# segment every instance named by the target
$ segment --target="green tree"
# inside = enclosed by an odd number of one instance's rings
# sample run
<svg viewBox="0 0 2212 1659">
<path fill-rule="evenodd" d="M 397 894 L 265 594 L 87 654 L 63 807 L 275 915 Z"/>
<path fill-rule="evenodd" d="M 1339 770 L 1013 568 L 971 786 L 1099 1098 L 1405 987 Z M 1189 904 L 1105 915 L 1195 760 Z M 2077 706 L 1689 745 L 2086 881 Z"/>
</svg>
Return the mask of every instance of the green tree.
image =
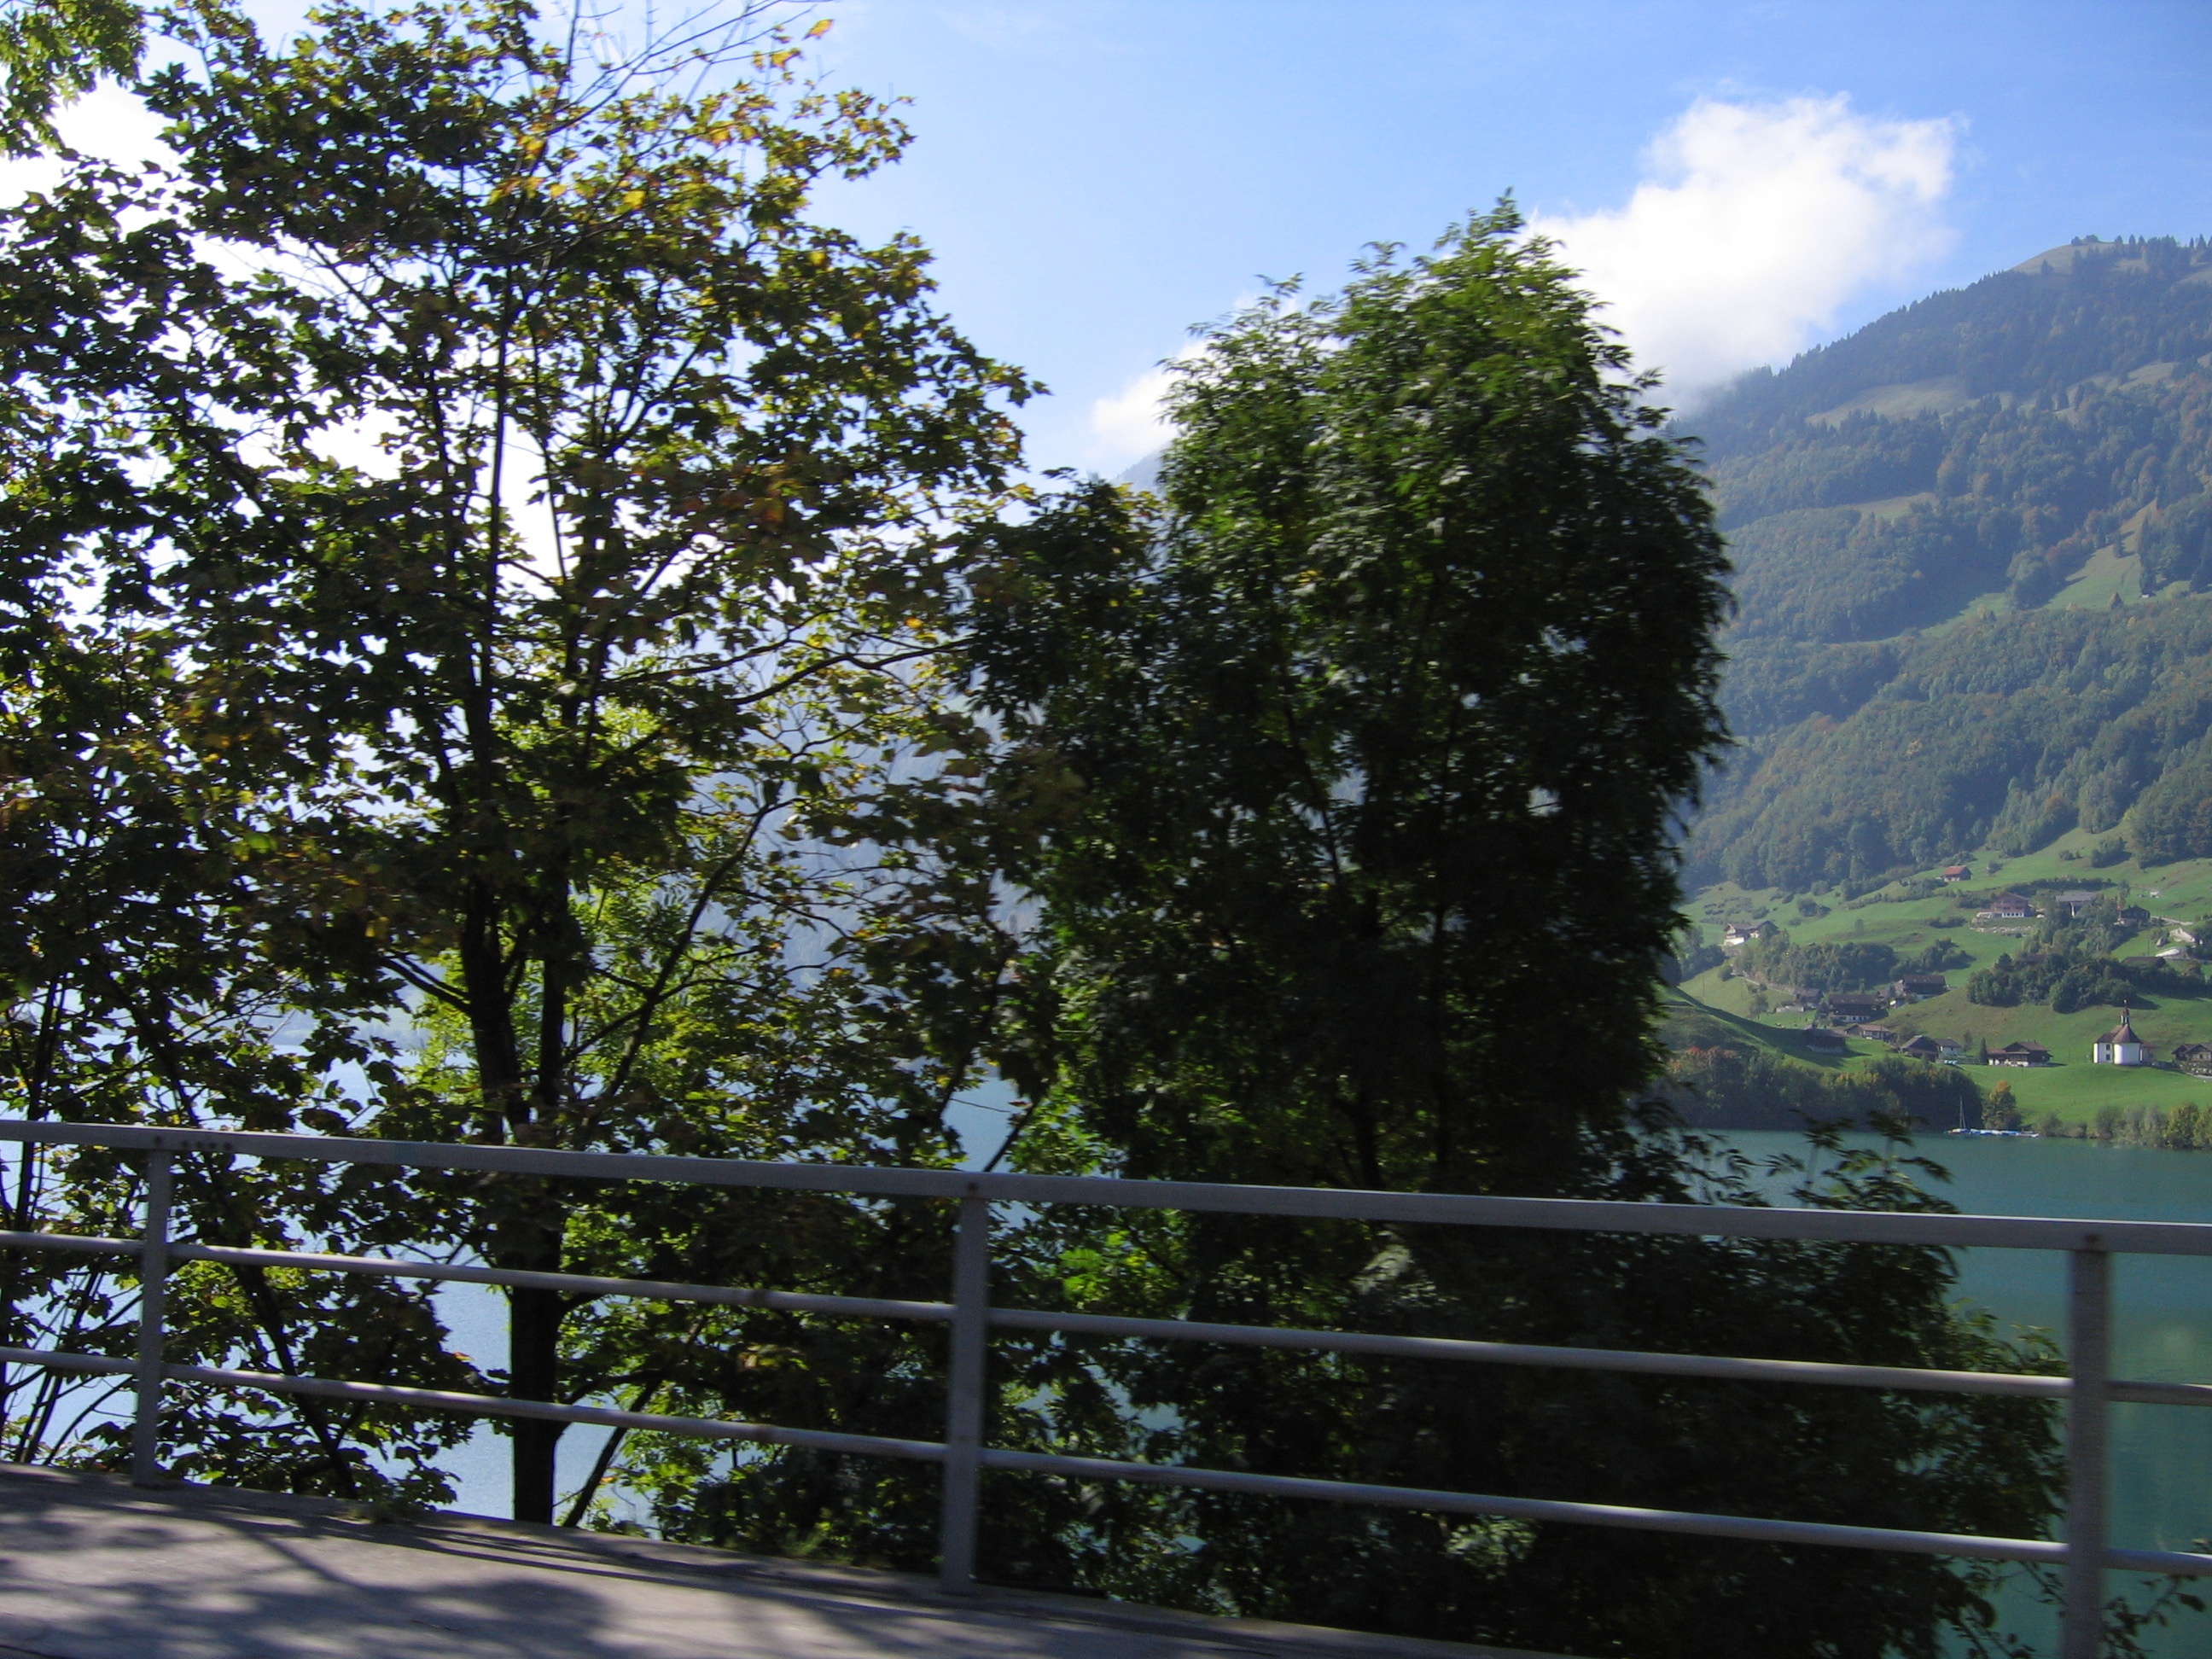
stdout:
<svg viewBox="0 0 2212 1659">
<path fill-rule="evenodd" d="M 2146 866 L 2181 859 L 2212 856 L 2212 810 L 2206 803 L 2212 799 L 2212 748 L 2201 739 L 2185 752 L 2137 800 L 2127 828 L 2128 848 Z"/>
<path fill-rule="evenodd" d="M 52 119 L 56 108 L 91 88 L 100 75 L 129 76 L 138 66 L 144 33 L 143 10 L 128 0 L 13 0 L 0 9 L 0 150 L 24 155 L 56 141 Z"/>
<path fill-rule="evenodd" d="M 2021 1127 L 2022 1121 L 2009 1081 L 2000 1081 L 1982 1103 L 1979 1127 L 1990 1130 L 2015 1131 Z"/>
<path fill-rule="evenodd" d="M 329 1053 L 397 1017 L 428 1034 L 422 1060 L 318 1127 L 529 1146 L 941 1160 L 953 1152 L 942 1112 L 969 1073 L 962 988 L 994 984 L 963 908 L 988 890 L 884 846 L 941 810 L 971 734 L 929 690 L 958 513 L 998 489 L 1016 445 L 1004 407 L 1027 383 L 977 353 L 932 308 L 925 252 L 909 237 L 868 246 L 809 217 L 811 191 L 889 163 L 906 133 L 881 101 L 811 85 L 775 9 L 746 7 L 618 55 L 578 15 L 554 27 L 521 0 L 376 12 L 337 4 L 281 48 L 216 0 L 161 15 L 185 56 L 139 83 L 181 162 L 174 178 L 84 166 L 7 222 L 15 384 L 41 419 L 11 434 L 9 461 L 37 511 L 12 520 L 21 568 L 83 564 L 107 628 L 144 634 L 185 684 L 191 743 L 243 778 L 222 903 L 255 921 L 323 992 Z M 422 1180 L 393 1200 L 384 1231 L 514 1266 L 797 1280 L 807 1272 L 928 1283 L 942 1229 L 902 1206 L 891 1210 Z M 644 1389 L 690 1328 L 514 1291 L 510 1390 L 535 1399 Z M 550 1518 L 556 1425 L 515 1429 L 514 1512 Z M 725 1324 L 711 1349 L 742 1391 L 748 1346 Z M 903 1361 L 886 1349 L 853 1373 L 888 1387 Z"/>
<path fill-rule="evenodd" d="M 1213 330 L 1180 374 L 1161 506 L 1090 485 L 994 536 L 975 648 L 980 693 L 1005 724 L 1007 798 L 1057 812 L 1022 876 L 1038 896 L 1038 944 L 1020 970 L 1021 1036 L 1002 1054 L 1032 1103 L 1014 1155 L 1030 1168 L 1107 1168 L 1131 1176 L 1580 1196 L 1755 1199 L 1634 1103 L 1659 1062 L 1650 1036 L 1660 968 L 1677 928 L 1674 817 L 1722 738 L 1712 696 L 1723 565 L 1702 487 L 1564 272 L 1505 210 L 1455 232 L 1425 258 L 1378 251 L 1341 296 L 1310 301 L 1283 290 Z M 2035 1529 L 2049 1516 L 2055 1468 L 2042 1408 L 1415 1367 L 1172 1346 L 1122 1346 L 1090 1357 L 1155 1422 L 1151 1454 L 1215 1467 L 1917 1526 Z M 1108 1586 L 1119 1593 L 1256 1613 L 1596 1655 L 1932 1654 L 1943 1621 L 1972 1616 L 1981 1578 L 1943 1565 L 1189 1494 L 1101 1498 Z M 2023 1363 L 1948 1306 L 1950 1266 L 1929 1252 L 1484 1236 L 1203 1217 L 1042 1232 L 1035 1247 L 1074 1305 L 1225 1320 L 1909 1364 Z M 1811 1202 L 1925 1203 L 1884 1158 L 1832 1154 L 1804 1176 Z"/>
<path fill-rule="evenodd" d="M 1779 932 L 1753 941 L 1746 950 L 1742 967 L 1778 983 L 1835 991 L 1859 990 L 1887 983 L 1900 969 L 1895 951 L 1888 945 L 1856 940 L 1793 945 L 1785 933 Z"/>
<path fill-rule="evenodd" d="M 1301 1167 L 1314 1179 L 1551 1185 L 1594 1125 L 1619 1121 L 1619 1096 L 1652 1069 L 1653 968 L 1680 923 L 1668 829 L 1721 734 L 1711 699 L 1723 564 L 1700 487 L 1636 402 L 1619 349 L 1601 341 L 1556 267 L 1512 247 L 1510 218 L 1482 220 L 1431 260 L 1379 256 L 1341 301 L 1302 303 L 1285 292 L 1213 333 L 1175 394 L 1184 435 L 1167 457 L 1165 517 L 1093 490 L 1002 540 L 1008 557 L 984 614 L 983 685 L 1015 740 L 1049 753 L 1082 780 L 1084 805 L 1036 869 L 1074 957 L 1101 964 L 1085 1000 L 1144 984 L 1143 1019 L 1097 1026 L 1097 1100 L 1133 1172 L 1148 1173 L 1154 1137 L 1182 1164 L 1194 1134 L 1223 1179 Z M 1212 1054 L 1239 1078 L 1237 1103 L 1195 1084 Z M 1284 1120 L 1312 1098 L 1329 1109 L 1282 1145 Z"/>
<path fill-rule="evenodd" d="M 2195 1149 L 2203 1146 L 2205 1138 L 2204 1115 L 2196 1102 L 2185 1102 L 2174 1109 L 2168 1127 L 2169 1144 L 2179 1149 Z"/>
<path fill-rule="evenodd" d="M 264 1130 L 332 1120 L 340 1066 L 390 1079 L 389 1061 L 372 1038 L 324 1015 L 345 1006 L 297 963 L 280 929 L 240 898 L 237 840 L 257 829 L 256 781 L 228 767 L 197 720 L 191 687 L 155 640 L 84 614 L 67 568 L 15 585 L 0 607 L 0 888 L 8 920 L 0 946 L 12 983 L 0 1030 L 0 1097 L 7 1114 L 31 1118 L 239 1124 Z M 335 1365 L 357 1378 L 457 1388 L 482 1386 L 471 1367 L 445 1352 L 429 1297 L 387 1283 L 310 1279 L 191 1263 L 172 1284 L 173 1358 L 294 1375 Z M 179 1470 L 213 1481 L 434 1502 L 452 1496 L 437 1460 L 468 1429 L 465 1420 L 299 1401 L 257 1410 L 198 1387 L 177 1389 L 167 1425 Z M 293 1224 L 343 1249 L 389 1238 L 394 1194 L 375 1182 L 338 1182 L 309 1166 L 246 1167 L 191 1158 L 178 1170 L 175 1210 L 182 1226 L 210 1243 L 276 1244 Z M 129 1355 L 136 1277 L 129 1266 L 12 1251 L 0 1265 L 0 1340 L 15 1346 Z M 3 1183 L 7 1227 L 115 1234 L 136 1231 L 137 1170 L 98 1152 L 55 1158 L 11 1151 Z M 0 1378 L 6 1456 L 19 1462 L 64 1458 L 113 1465 L 125 1455 L 112 1424 L 86 1415 L 115 1391 L 114 1381 L 27 1366 Z M 36 490 L 20 477 L 9 499 L 17 521 L 40 514 Z M 287 1013 L 311 1022 L 304 1032 L 287 1033 Z"/>
</svg>

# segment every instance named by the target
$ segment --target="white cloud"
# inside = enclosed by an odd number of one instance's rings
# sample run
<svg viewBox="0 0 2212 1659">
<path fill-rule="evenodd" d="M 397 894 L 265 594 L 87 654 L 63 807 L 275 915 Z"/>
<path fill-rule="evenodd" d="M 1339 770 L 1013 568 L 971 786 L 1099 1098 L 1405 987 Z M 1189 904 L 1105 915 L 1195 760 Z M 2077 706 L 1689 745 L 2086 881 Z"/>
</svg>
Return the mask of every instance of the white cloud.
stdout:
<svg viewBox="0 0 2212 1659">
<path fill-rule="evenodd" d="M 1959 126 L 1953 119 L 1901 120 L 1862 117 L 1842 95 L 1764 103 L 1700 100 L 1658 137 L 1646 155 L 1646 177 L 1624 208 L 1579 216 L 1536 216 L 1532 228 L 1557 240 L 1590 290 L 1608 303 L 1602 319 L 1622 333 L 1641 365 L 1662 371 L 1669 400 L 1678 402 L 1752 367 L 1783 362 L 1832 327 L 1843 304 L 1870 287 L 1899 280 L 1948 247 L 1953 237 L 1939 210 L 1951 185 Z"/>
<path fill-rule="evenodd" d="M 1088 416 L 1093 462 L 1105 471 L 1117 471 L 1164 447 L 1174 433 L 1164 415 L 1164 400 L 1173 379 L 1170 371 L 1163 364 L 1139 374 L 1116 393 L 1094 400 Z"/>
<path fill-rule="evenodd" d="M 1194 336 L 1170 357 L 1130 379 L 1118 392 L 1093 400 L 1087 413 L 1087 441 L 1082 463 L 1111 477 L 1160 451 L 1176 435 L 1176 429 L 1166 413 L 1166 401 L 1176 379 L 1176 366 L 1190 362 L 1210 348 L 1204 336 Z M 1239 293 L 1224 314 L 1232 317 L 1257 304 L 1262 296 L 1250 290 Z"/>
</svg>

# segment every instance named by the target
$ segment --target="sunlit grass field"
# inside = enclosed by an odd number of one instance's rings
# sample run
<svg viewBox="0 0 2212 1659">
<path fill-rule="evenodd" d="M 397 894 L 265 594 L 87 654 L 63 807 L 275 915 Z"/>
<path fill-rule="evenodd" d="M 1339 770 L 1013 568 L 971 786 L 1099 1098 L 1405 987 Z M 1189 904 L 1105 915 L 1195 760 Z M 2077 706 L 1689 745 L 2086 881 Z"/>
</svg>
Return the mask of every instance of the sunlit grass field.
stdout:
<svg viewBox="0 0 2212 1659">
<path fill-rule="evenodd" d="M 2212 1079 L 2158 1069 L 2093 1066 L 2090 1045 L 2120 1020 L 2120 1010 L 2100 1006 L 2062 1016 L 2045 1006 L 1991 1007 L 1970 1003 L 1965 989 L 1969 974 L 2029 945 L 2035 925 L 1978 925 L 1961 896 L 1990 894 L 2018 884 L 2052 880 L 2096 890 L 2112 889 L 2159 916 L 2194 923 L 2212 914 L 2212 860 L 2192 860 L 2145 869 L 2130 858 L 2098 869 L 2089 860 L 2092 849 L 2113 837 L 2076 830 L 2034 854 L 1999 860 L 1976 855 L 1972 879 L 1920 898 L 1906 898 L 1900 883 L 1845 902 L 1834 890 L 1803 895 L 1719 886 L 1699 891 L 1685 908 L 1712 942 L 1730 921 L 1772 920 L 1799 943 L 1860 941 L 1887 945 L 1905 958 L 1943 939 L 1966 954 L 1972 965 L 1948 970 L 1948 993 L 1893 1012 L 1885 1023 L 1899 1031 L 1953 1037 L 1966 1044 L 1970 1059 L 1984 1042 L 1991 1049 L 2022 1039 L 2045 1046 L 2058 1063 L 2038 1068 L 1965 1066 L 1964 1071 L 1984 1091 L 2007 1082 L 2027 1118 L 2055 1112 L 2065 1122 L 2088 1122 L 2103 1107 L 2154 1106 L 2168 1109 L 2188 1100 L 2212 1108 Z M 1854 1069 L 1887 1050 L 1880 1043 L 1853 1042 L 1844 1059 L 1814 1054 L 1796 1034 L 1809 1023 L 1804 1015 L 1753 1014 L 1752 988 L 1716 968 L 1680 988 L 1699 1006 L 1680 1029 L 1699 1033 L 1689 1040 L 1758 1042 L 1810 1063 Z M 2180 1042 L 2212 1042 L 2212 996 L 2146 995 L 2133 1011 L 2136 1031 L 2163 1059 Z M 2118 945 L 2117 955 L 2152 954 L 2166 942 L 2162 924 Z"/>
</svg>

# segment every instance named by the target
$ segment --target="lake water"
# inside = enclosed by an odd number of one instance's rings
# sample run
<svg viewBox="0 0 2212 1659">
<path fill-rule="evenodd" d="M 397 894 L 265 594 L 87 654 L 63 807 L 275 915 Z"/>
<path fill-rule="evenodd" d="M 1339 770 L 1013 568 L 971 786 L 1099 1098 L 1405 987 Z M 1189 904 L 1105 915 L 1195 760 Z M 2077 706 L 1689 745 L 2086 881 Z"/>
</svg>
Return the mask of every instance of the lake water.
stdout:
<svg viewBox="0 0 2212 1659">
<path fill-rule="evenodd" d="M 2087 1141 L 1935 1136 L 1923 1139 L 1918 1149 L 1949 1170 L 1954 1180 L 1937 1189 L 1965 1212 L 2024 1216 L 2212 1222 L 2212 1154 L 2105 1146 Z M 2212 1409 L 2123 1405 L 2114 1407 L 2112 1431 L 2112 1538 L 2119 1547 L 2189 1550 L 2212 1536 Z M 2115 1374 L 2140 1380 L 2212 1382 L 2212 1258 L 2117 1257 L 2114 1312 Z M 2057 1252 L 1977 1250 L 1961 1253 L 1961 1291 L 2009 1325 L 2041 1328 L 2063 1343 L 2065 1261 Z M 2212 1653 L 2212 1615 L 2183 1614 L 2148 1645 L 2167 1659 L 2199 1659 Z M 1801 1149 L 1802 1139 L 1786 1133 L 1734 1133 L 1727 1139 L 1753 1155 Z M 2048 1621 L 2014 1599 L 2021 1627 Z"/>
</svg>

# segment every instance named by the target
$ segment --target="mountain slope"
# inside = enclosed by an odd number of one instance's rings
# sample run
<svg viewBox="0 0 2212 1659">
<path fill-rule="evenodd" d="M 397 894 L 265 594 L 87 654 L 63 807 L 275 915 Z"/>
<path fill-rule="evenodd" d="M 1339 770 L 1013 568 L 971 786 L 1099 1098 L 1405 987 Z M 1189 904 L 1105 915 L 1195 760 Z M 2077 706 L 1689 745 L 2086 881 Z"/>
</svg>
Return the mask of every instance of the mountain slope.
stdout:
<svg viewBox="0 0 2212 1659">
<path fill-rule="evenodd" d="M 1692 842 L 1692 878 L 1790 888 L 1867 877 L 1989 846 L 2024 852 L 2071 828 L 2127 826 L 2144 856 L 2212 854 L 2212 245 L 2166 241 L 2071 244 L 1966 289 L 1931 296 L 1777 372 L 1750 375 L 1686 425 L 1701 436 L 1738 574 L 1724 702 L 1743 746 L 1720 780 Z"/>
</svg>

